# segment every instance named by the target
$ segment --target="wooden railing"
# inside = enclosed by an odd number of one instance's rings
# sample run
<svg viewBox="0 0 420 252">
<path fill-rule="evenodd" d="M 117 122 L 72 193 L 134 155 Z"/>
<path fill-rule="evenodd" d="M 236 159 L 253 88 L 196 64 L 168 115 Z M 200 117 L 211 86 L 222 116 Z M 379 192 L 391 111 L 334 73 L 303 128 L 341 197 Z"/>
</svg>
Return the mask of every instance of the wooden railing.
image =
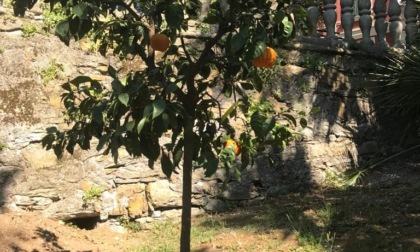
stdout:
<svg viewBox="0 0 420 252">
<path fill-rule="evenodd" d="M 412 45 L 419 31 L 418 21 L 419 17 L 419 10 L 415 5 L 416 0 L 407 0 L 405 1 L 391 0 L 318 0 L 308 6 L 307 11 L 307 17 L 313 28 L 310 32 L 311 37 L 323 37 L 326 39 L 334 40 L 341 39 L 348 44 L 375 45 L 386 47 L 391 46 L 397 48 L 403 48 Z M 355 32 L 361 34 L 361 36 L 355 36 Z"/>
</svg>

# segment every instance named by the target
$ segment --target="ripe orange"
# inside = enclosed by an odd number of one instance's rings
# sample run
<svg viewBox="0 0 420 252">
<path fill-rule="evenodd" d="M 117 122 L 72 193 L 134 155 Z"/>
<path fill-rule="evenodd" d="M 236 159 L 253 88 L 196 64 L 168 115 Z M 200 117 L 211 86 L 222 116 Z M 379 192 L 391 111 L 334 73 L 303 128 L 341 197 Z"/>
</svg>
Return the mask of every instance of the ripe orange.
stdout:
<svg viewBox="0 0 420 252">
<path fill-rule="evenodd" d="M 170 42 L 169 38 L 166 35 L 162 34 L 154 34 L 150 39 L 150 45 L 154 50 L 163 52 L 167 50 L 169 48 Z"/>
<path fill-rule="evenodd" d="M 275 64 L 277 59 L 277 55 L 276 51 L 272 48 L 270 47 L 266 47 L 266 49 L 264 53 L 260 56 L 252 60 L 252 64 L 256 67 L 260 67 L 267 68 L 271 67 Z"/>
<path fill-rule="evenodd" d="M 232 147 L 236 156 L 238 156 L 241 152 L 241 148 L 239 144 L 234 140 L 232 139 L 228 139 L 225 143 L 224 148 L 227 148 Z"/>
</svg>

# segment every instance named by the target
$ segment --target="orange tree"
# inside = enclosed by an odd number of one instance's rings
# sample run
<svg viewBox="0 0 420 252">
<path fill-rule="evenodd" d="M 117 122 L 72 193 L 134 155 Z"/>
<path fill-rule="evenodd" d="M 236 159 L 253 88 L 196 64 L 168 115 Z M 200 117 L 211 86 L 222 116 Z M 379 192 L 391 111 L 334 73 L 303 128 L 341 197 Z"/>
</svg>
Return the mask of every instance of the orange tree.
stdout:
<svg viewBox="0 0 420 252">
<path fill-rule="evenodd" d="M 249 110 L 250 100 L 247 94 L 251 91 L 262 91 L 263 81 L 259 67 L 270 67 L 275 61 L 275 52 L 267 46 L 279 47 L 294 35 L 295 21 L 304 16 L 303 8 L 290 0 L 128 0 L 43 0 L 53 8 L 60 4 L 67 17 L 57 24 L 55 33 L 67 46 L 72 39 L 78 40 L 90 34 L 99 45 L 99 51 L 104 55 L 110 51 L 122 58 L 129 56 L 139 56 L 146 65 L 144 70 L 130 72 L 124 76 L 112 67 L 108 67 L 108 74 L 113 80 L 108 86 L 86 76 L 78 76 L 62 85 L 64 91 L 62 98 L 68 121 L 74 126 L 68 131 L 51 130 L 42 140 L 43 147 L 53 150 L 59 158 L 66 151 L 72 154 L 76 145 L 85 150 L 89 149 L 93 138 L 98 139 L 97 150 L 112 156 L 117 163 L 119 151 L 123 147 L 131 156 L 147 156 L 150 168 L 159 159 L 164 173 L 170 178 L 176 167 L 182 166 L 183 183 L 181 241 L 181 251 L 190 251 L 192 171 L 201 166 L 209 177 L 221 166 L 227 169 L 228 175 L 236 158 L 234 148 L 223 148 L 225 139 L 237 137 L 241 148 L 241 167 L 234 171 L 237 175 L 252 162 L 253 154 L 268 143 L 283 148 L 293 135 L 287 124 L 281 124 L 276 116 L 259 109 Z M 235 101 L 231 107 L 222 113 L 219 99 L 211 94 L 210 89 L 217 90 L 226 97 L 233 97 Z M 25 9 L 32 7 L 37 0 L 14 0 L 15 14 L 23 16 Z M 230 118 L 241 115 L 245 115 L 243 132 L 237 133 L 230 123 Z M 171 134 L 171 142 L 162 146 L 159 141 L 163 134 Z M 160 51 L 164 51 L 161 57 L 157 57 L 152 45 Z M 293 117 L 284 115 L 290 123 L 297 124 Z M 202 32 L 190 33 L 191 28 Z M 203 27 L 209 28 L 207 32 L 203 32 Z M 166 35 L 152 37 L 156 34 Z"/>
</svg>

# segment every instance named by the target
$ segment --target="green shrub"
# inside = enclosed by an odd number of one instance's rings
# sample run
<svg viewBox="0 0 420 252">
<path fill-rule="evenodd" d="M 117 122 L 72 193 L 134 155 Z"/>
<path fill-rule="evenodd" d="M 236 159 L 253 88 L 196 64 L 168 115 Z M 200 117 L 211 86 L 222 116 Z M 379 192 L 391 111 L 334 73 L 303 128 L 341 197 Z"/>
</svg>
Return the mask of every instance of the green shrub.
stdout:
<svg viewBox="0 0 420 252">
<path fill-rule="evenodd" d="M 33 36 L 36 32 L 37 34 L 37 28 L 35 24 L 29 23 L 25 23 L 23 24 L 22 25 L 22 36 L 24 37 L 28 37 Z"/>
<path fill-rule="evenodd" d="M 420 109 L 420 56 L 420 47 L 412 47 L 402 52 L 393 52 L 388 57 L 389 63 L 379 65 L 380 73 L 375 73 L 374 75 L 376 80 L 380 81 L 384 85 L 379 87 L 380 89 L 375 95 L 377 107 L 383 108 L 387 111 L 397 115 L 403 119 L 409 121 L 417 120 Z"/>
</svg>

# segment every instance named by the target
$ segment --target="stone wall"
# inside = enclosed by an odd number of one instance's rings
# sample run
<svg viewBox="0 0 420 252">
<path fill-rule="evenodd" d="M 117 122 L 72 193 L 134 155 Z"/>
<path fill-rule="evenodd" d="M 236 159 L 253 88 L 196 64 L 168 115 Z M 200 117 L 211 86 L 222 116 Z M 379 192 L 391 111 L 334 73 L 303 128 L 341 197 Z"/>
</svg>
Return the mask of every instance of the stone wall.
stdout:
<svg viewBox="0 0 420 252">
<path fill-rule="evenodd" d="M 32 37 L 23 39 L 17 29 L 1 29 L 0 38 L 3 51 L 0 55 L 0 193 L 0 205 L 15 210 L 24 209 L 42 212 L 47 216 L 64 220 L 87 217 L 98 217 L 105 220 L 113 216 L 127 216 L 147 224 L 151 217 L 166 218 L 180 215 L 181 201 L 181 178 L 175 173 L 169 181 L 160 170 L 160 165 L 156 163 L 156 169 L 148 169 L 147 160 L 130 158 L 123 150 L 120 154 L 120 163 L 115 165 L 111 157 L 101 155 L 95 151 L 84 151 L 76 150 L 73 156 L 66 155 L 63 159 L 57 160 L 53 152 L 43 150 L 40 142 L 48 127 L 67 128 L 61 112 L 59 84 L 82 73 L 106 82 L 108 77 L 102 75 L 108 64 L 120 69 L 136 67 L 134 63 L 123 64 L 80 49 L 84 44 L 74 44 L 68 48 L 54 37 L 36 34 Z M 365 96 L 366 74 L 373 65 L 370 57 L 327 54 L 320 54 L 313 51 L 283 50 L 282 55 L 284 64 L 259 98 L 272 101 L 277 108 L 291 108 L 296 112 L 303 111 L 308 114 L 316 106 L 320 112 L 309 115 L 309 125 L 289 148 L 283 151 L 272 149 L 258 156 L 254 165 L 244 172 L 241 181 L 230 180 L 225 191 L 221 189 L 225 176 L 221 168 L 210 178 L 205 178 L 203 170 L 195 170 L 193 177 L 193 213 L 198 214 L 204 210 L 218 212 L 226 210 L 231 206 L 243 203 L 249 204 L 267 197 L 303 190 L 324 183 L 329 173 L 338 173 L 358 164 L 361 157 L 375 155 L 381 151 L 374 137 L 375 121 L 369 98 Z M 62 69 L 57 80 L 44 84 L 38 71 L 50 65 L 52 58 Z M 19 23 L 9 24 L 19 27 Z"/>
</svg>

